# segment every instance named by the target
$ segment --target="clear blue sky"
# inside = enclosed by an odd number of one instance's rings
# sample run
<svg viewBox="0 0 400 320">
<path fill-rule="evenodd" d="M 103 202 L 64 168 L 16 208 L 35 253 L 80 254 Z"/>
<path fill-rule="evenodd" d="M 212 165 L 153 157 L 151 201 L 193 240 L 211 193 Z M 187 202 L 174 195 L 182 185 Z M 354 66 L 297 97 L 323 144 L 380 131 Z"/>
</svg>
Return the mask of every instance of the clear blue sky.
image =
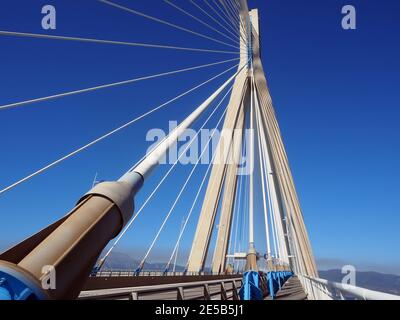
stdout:
<svg viewBox="0 0 400 320">
<path fill-rule="evenodd" d="M 380 1 L 250 0 L 250 7 L 257 6 L 261 12 L 262 57 L 313 248 L 321 268 L 353 264 L 360 268 L 400 274 L 399 194 L 400 162 L 399 98 L 400 86 L 399 1 Z M 57 100 L 0 112 L 0 187 L 4 187 L 55 159 L 227 68 L 228 64 L 185 74 Z M 230 54 L 192 53 L 107 45 L 5 37 L 0 38 L 0 104 L 8 103 L 42 96 L 231 58 Z M 219 79 L 178 102 L 16 189 L 0 197 L 1 232 L 0 247 L 8 247 L 65 214 L 80 196 L 89 189 L 96 171 L 101 179 L 115 179 L 141 157 L 149 145 L 144 141 L 147 130 L 154 127 L 167 128 L 169 119 L 180 121 L 224 80 Z M 51 34 L 158 43 L 226 50 L 230 48 L 146 20 L 94 1 L 38 1 L 6 0 L 0 4 L 0 30 L 45 33 L 41 28 L 41 6 L 52 3 L 57 9 L 57 30 L 45 32 Z M 129 250 L 137 259 L 148 245 L 191 167 L 180 168 L 121 243 L 120 251 Z M 221 39 L 218 35 L 177 12 L 161 1 L 134 1 L 121 0 L 117 2 Z M 206 167 L 202 166 L 187 192 L 187 198 L 179 205 L 156 250 L 153 261 L 167 256 L 182 218 L 190 206 L 193 194 Z M 357 10 L 357 31 L 341 30 L 341 7 L 346 4 L 354 4 Z M 164 167 L 157 171 L 138 199 L 139 205 L 168 168 Z M 187 252 L 194 228 L 193 222 L 185 237 L 182 252 Z M 200 17 L 199 12 L 184 1 L 175 1 Z M 151 89 L 150 82 L 158 89 Z"/>
</svg>

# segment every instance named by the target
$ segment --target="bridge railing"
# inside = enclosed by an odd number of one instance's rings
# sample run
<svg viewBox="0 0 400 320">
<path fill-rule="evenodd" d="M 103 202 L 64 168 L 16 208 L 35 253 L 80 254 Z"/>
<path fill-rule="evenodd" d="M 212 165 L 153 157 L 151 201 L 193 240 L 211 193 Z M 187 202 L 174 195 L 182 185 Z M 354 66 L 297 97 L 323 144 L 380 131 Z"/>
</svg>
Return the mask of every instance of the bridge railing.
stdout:
<svg viewBox="0 0 400 320">
<path fill-rule="evenodd" d="M 196 282 L 173 284 L 158 285 L 150 287 L 139 287 L 112 289 L 87 291 L 82 291 L 78 299 L 81 300 L 142 300 L 150 299 L 165 300 L 210 300 L 214 299 L 223 300 L 239 300 L 239 290 L 242 285 L 242 277 L 235 278 Z"/>
<path fill-rule="evenodd" d="M 334 282 L 328 280 L 317 278 L 313 278 L 305 276 L 300 275 L 298 276 L 304 287 L 308 295 L 309 299 L 320 300 L 400 300 L 400 296 L 367 289 L 342 283 Z"/>
<path fill-rule="evenodd" d="M 133 270 L 105 270 L 103 271 L 99 271 L 91 275 L 91 277 L 132 277 L 136 276 L 141 277 L 141 276 L 145 277 L 158 276 L 189 276 L 210 275 L 222 275 L 218 273 L 206 272 L 179 272 L 147 271 L 142 271 L 138 273 Z M 231 273 L 228 275 L 241 275 L 241 273 Z"/>
</svg>

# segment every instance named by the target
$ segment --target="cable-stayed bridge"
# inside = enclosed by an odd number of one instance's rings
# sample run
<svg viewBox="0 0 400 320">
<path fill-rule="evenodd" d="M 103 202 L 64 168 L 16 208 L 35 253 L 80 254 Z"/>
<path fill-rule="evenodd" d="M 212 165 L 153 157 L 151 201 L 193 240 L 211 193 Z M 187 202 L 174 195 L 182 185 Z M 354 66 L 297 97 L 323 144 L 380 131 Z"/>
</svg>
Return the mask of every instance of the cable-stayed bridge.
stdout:
<svg viewBox="0 0 400 320">
<path fill-rule="evenodd" d="M 94 183 L 93 188 L 80 198 L 74 208 L 63 217 L 0 255 L 0 299 L 131 299 L 225 300 L 320 299 L 400 299 L 396 296 L 320 279 L 307 232 L 264 71 L 261 56 L 259 13 L 257 9 L 249 9 L 246 0 L 218 0 L 190 1 L 191 6 L 183 7 L 177 2 L 164 0 L 165 4 L 201 25 L 214 34 L 198 32 L 112 1 L 98 0 L 101 5 L 149 20 L 225 47 L 226 50 L 147 43 L 29 33 L 0 30 L 0 35 L 6 37 L 34 38 L 38 41 L 76 41 L 96 44 L 141 47 L 150 49 L 207 52 L 236 56 L 230 59 L 82 89 L 1 105 L 0 112 L 16 108 L 28 108 L 33 104 L 177 74 L 229 64 L 229 68 L 188 90 L 99 137 L 1 190 L 0 195 L 14 191 L 21 185 L 169 105 L 217 79 L 225 80 L 198 105 L 191 106 L 192 112 L 148 153 L 116 180 Z M 106 263 L 116 246 L 130 229 L 150 201 L 156 201 L 160 187 L 173 172 L 201 132 L 218 113 L 217 122 L 198 154 L 193 167 L 165 215 L 137 268 L 130 270 L 107 270 Z M 175 244 L 163 271 L 145 270 L 146 263 L 188 186 L 195 183 L 192 179 L 214 140 L 217 141 L 206 171 L 193 198 L 193 203 L 177 231 Z M 160 165 L 167 153 L 176 146 L 178 139 L 208 114 L 205 121 L 143 203 L 135 204 L 135 199 Z M 185 270 L 176 271 L 177 259 L 182 238 L 190 222 L 196 226 Z M 261 221 L 265 243 L 258 243 L 255 225 Z M 198 219 L 193 219 L 196 203 L 202 203 Z M 216 242 L 212 248 L 213 231 L 217 225 Z M 147 223 L 159 223 L 150 218 Z M 211 265 L 206 264 L 211 254 Z"/>
</svg>

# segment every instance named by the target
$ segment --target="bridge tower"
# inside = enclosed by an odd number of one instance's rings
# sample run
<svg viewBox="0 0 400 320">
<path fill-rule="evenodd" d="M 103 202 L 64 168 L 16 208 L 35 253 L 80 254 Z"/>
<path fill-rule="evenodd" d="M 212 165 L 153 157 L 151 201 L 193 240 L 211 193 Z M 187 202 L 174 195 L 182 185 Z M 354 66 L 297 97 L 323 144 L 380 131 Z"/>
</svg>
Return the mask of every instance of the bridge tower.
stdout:
<svg viewBox="0 0 400 320">
<path fill-rule="evenodd" d="M 250 116 L 250 124 L 254 122 L 254 107 L 261 120 L 257 125 L 266 151 L 265 158 L 265 168 L 270 176 L 267 180 L 267 189 L 270 193 L 272 209 L 277 215 L 277 226 L 280 236 L 281 253 L 279 265 L 274 267 L 270 250 L 266 247 L 268 269 L 272 270 L 278 267 L 289 268 L 294 271 L 313 276 L 317 275 L 316 267 L 301 211 L 289 165 L 272 102 L 261 60 L 260 51 L 260 34 L 258 9 L 254 9 L 249 12 L 246 1 L 240 1 L 240 23 L 241 63 L 248 63 L 246 69 L 236 77 L 223 129 L 230 133 L 223 136 L 216 149 L 219 156 L 229 146 L 228 152 L 223 153 L 225 158 L 220 161 L 214 162 L 198 223 L 188 263 L 188 272 L 195 272 L 203 271 L 206 261 L 219 205 L 222 201 L 217 238 L 211 268 L 213 273 L 225 273 L 235 197 L 238 180 L 239 165 L 244 136 L 239 134 L 244 128 L 246 114 Z M 254 159 L 251 159 L 250 187 L 249 242 L 246 270 L 257 270 L 257 253 L 254 244 L 252 193 L 254 169 Z M 254 139 L 250 139 L 250 158 L 254 158 Z"/>
</svg>

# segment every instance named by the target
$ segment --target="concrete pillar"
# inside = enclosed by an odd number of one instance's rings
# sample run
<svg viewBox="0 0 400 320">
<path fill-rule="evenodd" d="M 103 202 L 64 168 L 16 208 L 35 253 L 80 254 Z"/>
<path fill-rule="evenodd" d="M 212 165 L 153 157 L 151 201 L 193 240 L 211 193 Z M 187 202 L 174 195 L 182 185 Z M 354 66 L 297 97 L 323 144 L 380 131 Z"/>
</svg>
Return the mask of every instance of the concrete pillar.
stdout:
<svg viewBox="0 0 400 320">
<path fill-rule="evenodd" d="M 237 121 L 233 138 L 232 143 L 233 144 L 230 152 L 232 156 L 232 162 L 227 165 L 221 209 L 221 214 L 218 226 L 218 233 L 212 264 L 212 273 L 221 273 L 225 271 L 226 263 L 226 256 L 228 252 L 228 247 L 230 239 L 232 216 L 234 209 L 234 203 L 236 194 L 238 167 L 241 157 L 244 121 L 245 117 L 244 112 L 244 105 L 242 104 Z"/>
</svg>

